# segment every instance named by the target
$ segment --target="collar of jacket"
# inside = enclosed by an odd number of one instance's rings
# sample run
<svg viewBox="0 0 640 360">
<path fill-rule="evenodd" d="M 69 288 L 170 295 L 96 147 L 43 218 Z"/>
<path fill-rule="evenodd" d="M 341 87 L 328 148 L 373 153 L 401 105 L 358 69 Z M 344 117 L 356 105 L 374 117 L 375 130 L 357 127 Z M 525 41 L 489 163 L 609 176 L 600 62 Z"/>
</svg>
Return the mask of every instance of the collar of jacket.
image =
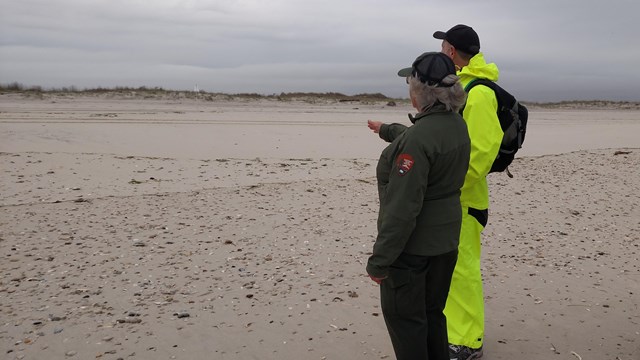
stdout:
<svg viewBox="0 0 640 360">
<path fill-rule="evenodd" d="M 433 113 L 446 112 L 448 111 L 445 105 L 439 102 L 435 103 L 429 107 L 425 108 L 422 112 L 417 113 L 416 115 L 408 114 L 408 116 L 412 124 L 414 124 L 419 120 Z"/>
</svg>

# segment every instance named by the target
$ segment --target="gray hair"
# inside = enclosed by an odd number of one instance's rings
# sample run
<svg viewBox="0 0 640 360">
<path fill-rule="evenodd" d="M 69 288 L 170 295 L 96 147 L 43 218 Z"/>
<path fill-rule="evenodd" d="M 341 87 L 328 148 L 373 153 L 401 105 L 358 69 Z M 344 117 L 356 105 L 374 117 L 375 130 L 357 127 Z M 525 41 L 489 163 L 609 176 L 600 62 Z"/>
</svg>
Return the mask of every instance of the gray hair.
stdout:
<svg viewBox="0 0 640 360">
<path fill-rule="evenodd" d="M 454 85 L 450 86 L 443 86 L 429 85 L 422 82 L 414 76 L 409 76 L 409 81 L 410 89 L 416 101 L 418 109 L 423 112 L 437 102 L 444 104 L 447 110 L 457 112 L 464 104 L 466 100 L 466 94 L 459 81 L 459 77 L 451 73 L 441 81 L 441 85 Z"/>
</svg>

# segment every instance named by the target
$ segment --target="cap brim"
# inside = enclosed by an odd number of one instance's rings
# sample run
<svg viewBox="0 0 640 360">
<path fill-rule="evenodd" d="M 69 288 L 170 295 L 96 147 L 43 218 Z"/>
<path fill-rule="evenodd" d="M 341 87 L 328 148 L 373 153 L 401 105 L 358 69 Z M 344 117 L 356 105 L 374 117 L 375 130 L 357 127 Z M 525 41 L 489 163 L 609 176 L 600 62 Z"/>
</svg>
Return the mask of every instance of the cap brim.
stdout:
<svg viewBox="0 0 640 360">
<path fill-rule="evenodd" d="M 446 39 L 446 33 L 441 31 L 436 31 L 435 33 L 434 31 L 433 37 L 437 39 L 444 40 Z"/>
<path fill-rule="evenodd" d="M 403 77 L 407 77 L 412 75 L 413 69 L 414 68 L 410 67 L 408 68 L 404 68 L 398 71 L 398 76 Z"/>
</svg>

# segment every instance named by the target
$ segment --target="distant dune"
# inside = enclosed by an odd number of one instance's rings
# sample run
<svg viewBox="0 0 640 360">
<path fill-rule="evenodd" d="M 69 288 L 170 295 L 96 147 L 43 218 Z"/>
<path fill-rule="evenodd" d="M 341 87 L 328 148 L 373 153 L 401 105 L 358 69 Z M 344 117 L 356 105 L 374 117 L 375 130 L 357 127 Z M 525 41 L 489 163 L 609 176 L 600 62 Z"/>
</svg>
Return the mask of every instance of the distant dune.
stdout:
<svg viewBox="0 0 640 360">
<path fill-rule="evenodd" d="M 393 106 L 401 104 L 409 104 L 409 98 L 392 98 L 380 93 L 367 93 L 348 95 L 336 92 L 315 93 L 311 92 L 283 92 L 278 94 L 236 93 L 224 93 L 203 91 L 169 90 L 158 87 L 127 87 L 79 89 L 73 86 L 60 88 L 46 89 L 40 86 L 33 86 L 27 87 L 17 83 L 6 84 L 0 84 L 0 94 L 17 94 L 31 98 L 44 98 L 77 96 L 102 97 L 117 99 L 190 99 L 206 101 L 251 101 L 255 100 L 290 101 L 299 101 L 310 103 L 350 102 L 373 103 L 384 103 L 389 106 Z M 640 101 L 577 100 L 541 103 L 521 100 L 523 104 L 533 108 L 564 109 L 597 109 L 640 110 Z"/>
</svg>

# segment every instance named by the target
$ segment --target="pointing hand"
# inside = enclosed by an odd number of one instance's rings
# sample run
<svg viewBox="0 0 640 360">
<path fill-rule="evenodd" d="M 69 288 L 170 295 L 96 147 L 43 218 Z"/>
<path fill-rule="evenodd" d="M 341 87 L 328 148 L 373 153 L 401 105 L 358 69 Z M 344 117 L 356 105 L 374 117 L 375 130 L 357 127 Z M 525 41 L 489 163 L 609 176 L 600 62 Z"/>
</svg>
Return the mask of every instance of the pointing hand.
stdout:
<svg viewBox="0 0 640 360">
<path fill-rule="evenodd" d="M 368 120 L 368 127 L 375 133 L 379 133 L 381 126 L 383 123 L 379 121 L 376 121 Z"/>
</svg>

